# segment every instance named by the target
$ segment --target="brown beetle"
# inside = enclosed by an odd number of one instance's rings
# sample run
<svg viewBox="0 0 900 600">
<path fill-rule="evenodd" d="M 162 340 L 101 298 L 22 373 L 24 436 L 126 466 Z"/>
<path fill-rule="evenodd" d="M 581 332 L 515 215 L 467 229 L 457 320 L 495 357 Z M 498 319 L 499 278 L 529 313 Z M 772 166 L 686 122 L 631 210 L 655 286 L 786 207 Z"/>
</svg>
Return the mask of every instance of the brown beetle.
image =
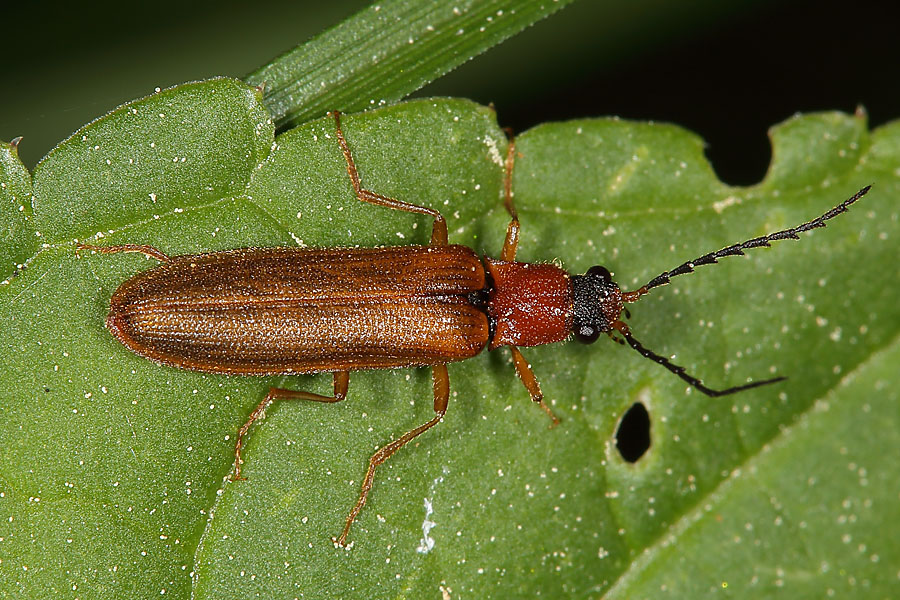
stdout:
<svg viewBox="0 0 900 600">
<path fill-rule="evenodd" d="M 163 263 L 126 281 L 112 295 L 106 326 L 131 351 L 164 365 L 215 374 L 242 375 L 333 374 L 333 397 L 272 387 L 236 436 L 234 480 L 241 479 L 241 450 L 250 425 L 277 399 L 301 399 L 335 403 L 346 398 L 350 370 L 432 366 L 435 417 L 373 453 L 357 500 L 336 543 L 342 546 L 373 485 L 375 469 L 404 445 L 439 422 L 447 410 L 449 395 L 448 363 L 472 358 L 483 350 L 509 346 L 516 371 L 531 396 L 557 424 L 558 420 L 544 402 L 539 383 L 518 348 L 564 341 L 571 336 L 590 344 L 604 332 L 662 365 L 705 395 L 720 396 L 783 380 L 779 377 L 719 390 L 709 389 L 679 366 L 641 346 L 620 317 L 626 303 L 634 302 L 650 290 L 698 266 L 785 238 L 798 239 L 799 233 L 823 226 L 866 193 L 868 187 L 821 216 L 796 227 L 722 248 L 663 273 L 635 291 L 622 292 L 605 267 L 594 266 L 584 276 L 572 275 L 554 265 L 515 262 L 520 226 L 512 198 L 511 182 L 515 148 L 510 140 L 505 167 L 505 206 L 511 217 L 500 259 L 480 258 L 468 247 L 449 244 L 446 221 L 437 210 L 402 202 L 364 189 L 340 126 L 340 113 L 334 112 L 337 136 L 357 198 L 363 202 L 431 216 L 434 220 L 430 245 L 347 249 L 254 248 L 170 257 L 153 247 L 133 244 L 105 247 L 80 244 L 78 248 L 107 253 L 140 252 Z"/>
</svg>

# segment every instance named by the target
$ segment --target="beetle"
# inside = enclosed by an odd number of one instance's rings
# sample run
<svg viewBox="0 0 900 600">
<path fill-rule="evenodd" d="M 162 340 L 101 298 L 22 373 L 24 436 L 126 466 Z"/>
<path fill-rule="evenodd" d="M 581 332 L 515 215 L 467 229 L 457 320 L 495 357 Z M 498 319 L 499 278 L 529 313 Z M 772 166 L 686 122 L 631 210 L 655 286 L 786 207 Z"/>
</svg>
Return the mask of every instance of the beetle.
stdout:
<svg viewBox="0 0 900 600">
<path fill-rule="evenodd" d="M 406 444 L 438 423 L 447 411 L 450 389 L 447 364 L 472 358 L 483 350 L 509 346 L 516 373 L 532 398 L 551 418 L 552 426 L 560 422 L 544 401 L 539 383 L 519 348 L 574 339 L 591 344 L 603 333 L 655 361 L 707 396 L 721 396 L 785 380 L 777 377 L 717 390 L 708 387 L 680 366 L 640 345 L 622 318 L 626 303 L 633 303 L 653 289 L 700 266 L 784 239 L 799 239 L 799 233 L 821 227 L 868 192 L 868 186 L 823 215 L 801 225 L 725 247 L 665 271 L 634 291 L 622 291 L 605 267 L 593 266 L 583 275 L 572 275 L 556 265 L 516 262 L 520 225 L 511 190 L 516 143 L 510 139 L 505 163 L 504 205 L 511 218 L 499 258 L 479 257 L 470 247 L 449 244 L 446 220 L 439 211 L 377 194 L 364 188 L 341 127 L 340 113 L 334 110 L 335 132 L 355 195 L 363 202 L 433 218 L 430 244 L 375 248 L 249 248 L 171 257 L 151 246 L 131 244 L 113 246 L 77 245 L 77 249 L 104 253 L 139 252 L 162 263 L 127 280 L 112 294 L 106 328 L 128 349 L 157 363 L 181 369 L 224 375 L 278 375 L 332 373 L 332 396 L 272 387 L 237 433 L 233 480 L 241 480 L 242 451 L 249 428 L 275 400 L 289 399 L 336 403 L 346 398 L 351 370 L 432 367 L 434 417 L 377 450 L 371 457 L 358 497 L 335 544 L 345 546 L 351 526 L 366 502 L 377 468 Z"/>
</svg>

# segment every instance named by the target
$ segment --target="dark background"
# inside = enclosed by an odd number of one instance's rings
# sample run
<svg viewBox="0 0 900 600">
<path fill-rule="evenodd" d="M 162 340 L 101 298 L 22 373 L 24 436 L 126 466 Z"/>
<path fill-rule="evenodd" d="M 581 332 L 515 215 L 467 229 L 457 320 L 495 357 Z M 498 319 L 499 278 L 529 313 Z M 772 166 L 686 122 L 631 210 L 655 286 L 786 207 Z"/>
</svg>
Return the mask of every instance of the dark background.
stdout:
<svg viewBox="0 0 900 600">
<path fill-rule="evenodd" d="M 766 129 L 797 112 L 865 107 L 873 127 L 900 116 L 900 21 L 888 2 L 785 1 L 651 0 L 619 1 L 581 0 L 422 90 L 418 95 L 456 95 L 495 105 L 501 123 L 520 132 L 542 121 L 606 115 L 677 123 L 697 132 L 708 141 L 708 154 L 718 174 L 729 184 L 751 184 L 763 177 L 770 158 Z M 259 0 L 253 3 L 225 1 L 174 2 L 162 0 L 151 5 L 96 2 L 88 8 L 53 2 L 2 10 L 5 57 L 0 68 L 0 139 L 25 136 L 19 153 L 29 167 L 76 128 L 125 101 L 180 82 L 216 75 L 243 76 L 286 50 L 367 5 L 359 0 L 296 2 Z"/>
</svg>

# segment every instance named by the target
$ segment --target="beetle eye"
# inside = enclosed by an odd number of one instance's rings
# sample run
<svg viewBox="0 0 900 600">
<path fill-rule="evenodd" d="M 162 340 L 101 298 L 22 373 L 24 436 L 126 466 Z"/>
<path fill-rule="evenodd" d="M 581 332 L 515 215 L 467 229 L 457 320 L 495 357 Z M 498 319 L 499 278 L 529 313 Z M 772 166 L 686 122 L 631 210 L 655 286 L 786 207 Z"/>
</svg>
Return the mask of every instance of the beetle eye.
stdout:
<svg viewBox="0 0 900 600">
<path fill-rule="evenodd" d="M 592 276 L 597 276 L 607 281 L 611 281 L 611 275 L 609 270 L 602 266 L 594 266 L 589 268 L 585 275 Z"/>
<path fill-rule="evenodd" d="M 585 324 L 583 325 L 579 325 L 574 328 L 574 337 L 580 342 L 586 344 L 590 344 L 598 339 L 600 332 L 599 328 L 591 325 Z"/>
</svg>

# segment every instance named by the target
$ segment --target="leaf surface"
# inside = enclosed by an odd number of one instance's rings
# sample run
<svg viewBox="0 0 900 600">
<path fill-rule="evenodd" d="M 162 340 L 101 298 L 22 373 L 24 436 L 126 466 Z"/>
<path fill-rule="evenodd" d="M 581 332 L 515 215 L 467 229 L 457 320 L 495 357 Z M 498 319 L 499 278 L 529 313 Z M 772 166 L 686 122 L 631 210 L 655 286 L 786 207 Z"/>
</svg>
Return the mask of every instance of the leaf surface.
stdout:
<svg viewBox="0 0 900 600">
<path fill-rule="evenodd" d="M 31 176 L 18 157 L 17 143 L 0 142 L 0 215 L 3 225 L 0 231 L 2 238 L 0 249 L 0 272 L 10 272 L 20 265 L 29 254 L 32 233 L 29 221 L 32 211 L 32 189 Z"/>
<path fill-rule="evenodd" d="M 630 350 L 602 339 L 590 348 L 570 343 L 523 350 L 563 424 L 553 430 L 517 380 L 504 350 L 450 366 L 452 401 L 444 421 L 380 467 L 369 501 L 350 533 L 351 549 L 333 548 L 373 450 L 432 416 L 428 369 L 353 373 L 347 400 L 336 405 L 279 401 L 252 430 L 245 454 L 245 482 L 229 482 L 235 433 L 271 384 L 328 394 L 331 377 L 241 378 L 189 373 L 152 364 L 119 345 L 103 327 L 109 297 L 119 283 L 153 263 L 137 255 L 75 255 L 72 238 L 103 231 L 103 244 L 149 243 L 170 254 L 264 245 L 390 245 L 428 242 L 430 219 L 362 204 L 354 198 L 329 118 L 308 123 L 275 138 L 251 88 L 220 80 L 195 84 L 234 95 L 224 106 L 209 106 L 203 121 L 240 134 L 226 153 L 211 153 L 215 140 L 193 149 L 196 88 L 189 86 L 147 98 L 129 118 L 130 104 L 82 130 L 35 171 L 35 221 L 46 245 L 0 288 L 0 317 L 8 343 L 1 352 L 0 466 L 0 591 L 34 597 L 57 591 L 101 598 L 156 594 L 184 597 L 424 597 L 616 596 L 655 596 L 664 588 L 686 598 L 713 587 L 730 592 L 751 586 L 767 595 L 817 595 L 809 590 L 864 590 L 866 596 L 888 596 L 900 553 L 896 542 L 873 518 L 897 498 L 898 465 L 890 451 L 898 437 L 896 357 L 900 310 L 896 303 L 900 127 L 895 123 L 869 133 L 863 117 L 829 113 L 795 118 L 774 130 L 775 160 L 768 179 L 751 189 L 730 188 L 716 180 L 696 136 L 674 126 L 595 119 L 541 126 L 519 136 L 514 185 L 522 226 L 519 260 L 560 261 L 575 274 L 601 263 L 628 289 L 705 252 L 814 218 L 870 182 L 874 191 L 825 229 L 677 278 L 632 307 L 631 328 L 642 342 L 718 388 L 784 373 L 789 381 L 716 400 L 688 390 L 683 382 Z M 492 111 L 464 100 L 416 101 L 345 118 L 344 127 L 365 186 L 382 194 L 438 208 L 448 219 L 451 241 L 497 256 L 508 219 L 501 201 L 506 142 Z M 124 166 L 147 139 L 116 134 L 155 128 L 163 105 L 186 125 L 154 130 L 154 142 L 188 159 L 174 170 L 162 159 L 134 180 Z M 638 400 L 648 407 L 652 447 L 636 464 L 625 463 L 614 448 L 617 421 Z M 95 161 L 81 137 L 124 144 Z M 129 189 L 150 177 L 158 205 L 148 202 L 149 188 Z"/>
</svg>

